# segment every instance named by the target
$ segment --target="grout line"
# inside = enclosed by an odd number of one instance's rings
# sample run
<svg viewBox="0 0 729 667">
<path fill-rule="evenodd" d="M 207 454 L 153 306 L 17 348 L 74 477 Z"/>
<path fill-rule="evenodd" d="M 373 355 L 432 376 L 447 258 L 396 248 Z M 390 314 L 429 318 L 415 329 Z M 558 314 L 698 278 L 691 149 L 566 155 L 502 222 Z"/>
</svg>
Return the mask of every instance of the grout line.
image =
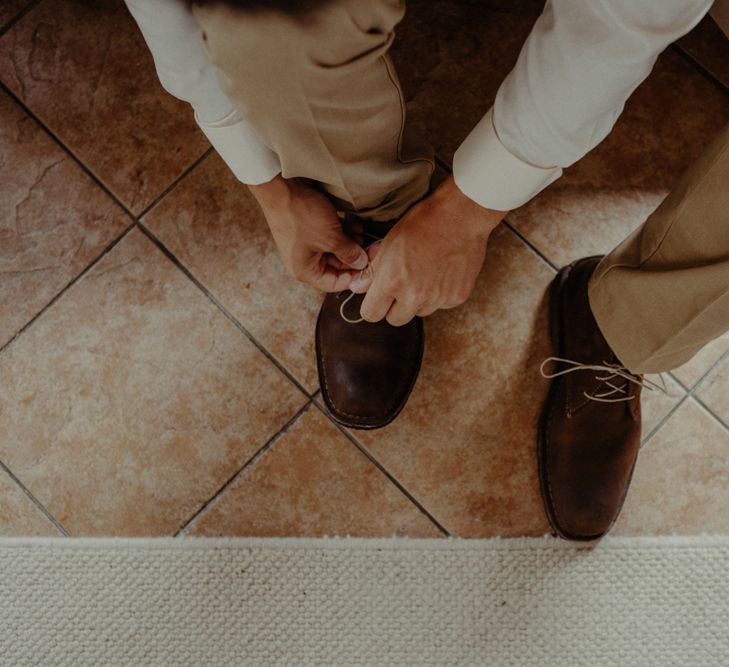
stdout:
<svg viewBox="0 0 729 667">
<path fill-rule="evenodd" d="M 696 393 L 705 379 L 719 366 L 726 360 L 729 359 L 729 349 L 727 349 L 716 361 L 709 369 L 705 371 L 695 383 L 689 388 L 682 382 L 670 371 L 668 373 L 685 391 L 684 395 L 678 402 L 657 425 L 643 440 L 641 446 L 645 444 L 654 437 L 681 405 L 689 399 L 696 401 L 712 417 L 725 429 L 729 431 L 729 423 L 725 422 L 723 418 L 718 415 L 710 408 L 705 403 Z"/>
<path fill-rule="evenodd" d="M 727 349 L 711 366 L 708 370 L 704 372 L 689 391 L 694 396 L 695 391 L 699 389 L 701 385 L 708 376 L 716 369 L 726 361 L 729 360 L 729 349 Z"/>
<path fill-rule="evenodd" d="M 103 249 L 99 255 L 95 258 L 79 273 L 68 282 L 60 291 L 56 293 L 48 303 L 44 306 L 27 322 L 20 328 L 10 340 L 0 347 L 0 355 L 17 339 L 28 329 L 49 309 L 71 288 L 82 278 L 130 232 L 137 224 L 133 222 L 123 230 L 119 236 L 114 239 Z"/>
<path fill-rule="evenodd" d="M 28 116 L 41 128 L 54 143 L 80 167 L 87 176 L 111 198 L 113 202 L 123 210 L 129 218 L 136 221 L 137 217 L 81 160 L 69 147 L 65 145 L 57 135 L 3 82 L 0 79 L 0 90 L 10 97 L 24 112 Z"/>
<path fill-rule="evenodd" d="M 649 433 L 641 439 L 640 448 L 642 449 L 658 432 L 682 405 L 688 400 L 691 395 L 689 393 L 685 393 L 680 399 Z"/>
<path fill-rule="evenodd" d="M 36 506 L 53 525 L 61 532 L 63 536 L 68 537 L 69 534 L 60 522 L 45 507 L 8 467 L 0 460 L 0 470 L 3 470 Z"/>
<path fill-rule="evenodd" d="M 641 446 L 645 444 L 656 435 L 656 434 L 666 423 L 681 406 L 685 402 L 690 399 L 694 400 L 697 403 L 721 426 L 726 430 L 729 430 L 729 423 L 725 422 L 724 419 L 717 414 L 700 398 L 696 392 L 705 378 L 729 356 L 729 350 L 727 350 L 694 384 L 690 389 L 682 382 L 670 370 L 667 374 L 679 384 L 684 389 L 685 394 L 669 412 L 643 440 Z"/>
<path fill-rule="evenodd" d="M 250 467 L 259 459 L 266 454 L 309 408 L 312 404 L 312 400 L 310 397 L 284 425 L 259 448 L 213 495 L 174 533 L 173 537 L 178 537 L 198 520 L 199 517 L 205 514 L 210 507 L 215 504 L 218 498 Z"/>
<path fill-rule="evenodd" d="M 725 94 L 729 95 L 729 87 L 710 70 L 707 68 L 689 52 L 684 49 L 681 45 L 675 43 L 671 45 L 673 49 L 680 56 L 684 58 L 688 63 L 711 83 L 717 87 Z"/>
<path fill-rule="evenodd" d="M 703 408 L 725 431 L 729 431 L 729 424 L 721 417 L 711 408 L 697 395 L 692 394 L 691 398 Z"/>
<path fill-rule="evenodd" d="M 139 214 L 135 214 L 125 203 L 121 201 L 99 177 L 63 142 L 21 99 L 0 80 L 0 90 L 6 94 L 20 107 L 22 111 L 34 121 L 58 147 L 76 163 L 82 170 L 116 205 L 122 209 L 131 220 L 138 221 L 184 180 L 197 166 L 209 156 L 214 149 L 210 146 L 167 185 Z"/>
<path fill-rule="evenodd" d="M 713 409 L 709 407 L 697 393 L 706 378 L 710 375 L 729 359 L 729 349 L 727 349 L 695 383 L 688 393 L 698 404 L 726 430 L 729 430 L 729 423 L 722 417 L 716 413 Z"/>
<path fill-rule="evenodd" d="M 172 181 L 155 199 L 136 216 L 136 220 L 140 220 L 146 215 L 158 204 L 173 190 L 215 150 L 210 146 Z"/>
<path fill-rule="evenodd" d="M 272 364 L 308 398 L 313 398 L 310 393 L 273 355 L 264 345 L 260 343 L 257 339 L 191 272 L 142 222 L 138 222 L 137 226 L 190 281 L 227 317 L 250 341 Z"/>
<path fill-rule="evenodd" d="M 665 373 L 667 375 L 683 389 L 688 394 L 692 389 L 687 386 L 675 375 L 674 375 L 673 371 L 669 371 Z"/>
<path fill-rule="evenodd" d="M 445 537 L 450 537 L 449 531 L 408 491 L 406 487 L 385 468 L 374 455 L 351 434 L 346 428 L 334 421 L 326 409 L 316 402 L 312 400 L 312 404 L 322 413 L 327 417 L 332 424 L 374 465 L 379 469 L 381 473 L 405 495 L 419 510 L 423 514 L 428 518 Z"/>
<path fill-rule="evenodd" d="M 201 163 L 210 153 L 213 149 L 209 148 L 170 183 L 160 195 L 137 216 L 80 160 L 40 118 L 16 95 L 0 80 L 0 90 L 10 97 L 15 103 L 52 141 L 62 152 L 73 160 L 92 182 L 104 192 L 126 215 L 130 219 L 130 223 L 117 238 L 111 241 L 96 258 L 91 261 L 82 271 L 73 278 L 7 342 L 0 346 L 0 354 L 17 338 L 23 333 L 71 287 L 82 277 L 128 233 L 139 222 L 139 218 L 157 204 Z M 38 4 L 39 0 L 33 4 Z"/>
<path fill-rule="evenodd" d="M 505 218 L 502 222 L 502 224 L 521 240 L 527 247 L 531 251 L 552 270 L 556 273 L 560 269 L 550 260 L 530 241 Z"/>
<path fill-rule="evenodd" d="M 36 6 L 40 4 L 41 0 L 30 0 L 23 9 L 19 10 L 14 17 L 11 17 L 7 23 L 0 27 L 0 37 L 1 37 L 8 32 L 27 14 Z"/>
</svg>

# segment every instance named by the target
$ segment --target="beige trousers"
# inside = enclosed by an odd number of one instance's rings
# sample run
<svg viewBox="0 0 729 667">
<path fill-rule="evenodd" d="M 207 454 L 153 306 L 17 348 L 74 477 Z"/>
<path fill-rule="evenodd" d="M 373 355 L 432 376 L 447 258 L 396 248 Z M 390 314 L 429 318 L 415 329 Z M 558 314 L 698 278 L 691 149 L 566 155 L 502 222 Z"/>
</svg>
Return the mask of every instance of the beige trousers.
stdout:
<svg viewBox="0 0 729 667">
<path fill-rule="evenodd" d="M 403 95 L 388 53 L 394 37 L 393 29 L 405 14 L 405 0 L 332 0 L 322 9 L 293 16 L 271 11 L 240 12 L 217 5 L 195 10 L 206 36 L 209 54 L 221 73 L 223 86 L 230 98 L 243 110 L 268 145 L 280 156 L 283 176 L 309 178 L 329 193 L 340 209 L 379 221 L 397 218 L 427 192 L 434 164 L 429 146 L 406 132 Z M 681 179 L 680 184 L 635 233 L 603 259 L 589 285 L 590 303 L 601 330 L 623 364 L 635 373 L 668 371 L 688 360 L 706 343 L 729 329 L 729 126 Z"/>
<path fill-rule="evenodd" d="M 660 372 L 672 369 L 687 361 L 708 342 L 729 330 L 729 124 L 683 176 L 677 186 L 640 228 L 603 259 L 592 278 L 589 289 L 590 303 L 601 331 L 624 365 L 635 373 Z"/>
<path fill-rule="evenodd" d="M 205 33 L 208 55 L 221 73 L 221 83 L 229 98 L 244 112 L 265 142 L 280 158 L 283 176 L 308 178 L 320 184 L 333 198 L 339 209 L 381 222 L 397 218 L 427 193 L 434 168 L 433 151 L 427 143 L 406 131 L 403 93 L 388 52 L 394 38 L 394 27 L 405 15 L 405 0 L 333 0 L 314 11 L 293 15 L 267 10 L 241 12 L 216 3 L 194 11 Z"/>
</svg>

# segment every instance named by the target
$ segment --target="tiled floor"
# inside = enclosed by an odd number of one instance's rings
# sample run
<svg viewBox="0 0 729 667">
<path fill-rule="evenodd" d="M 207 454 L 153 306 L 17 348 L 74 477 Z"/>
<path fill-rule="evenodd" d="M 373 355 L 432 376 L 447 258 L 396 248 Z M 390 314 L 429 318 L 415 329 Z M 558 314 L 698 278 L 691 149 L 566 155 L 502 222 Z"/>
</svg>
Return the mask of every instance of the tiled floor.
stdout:
<svg viewBox="0 0 729 667">
<path fill-rule="evenodd" d="M 313 352 L 313 327 L 321 296 L 286 277 L 257 206 L 208 146 L 185 106 L 162 92 L 143 42 L 119 0 L 11 0 L 0 8 L 0 481 L 0 534 L 141 535 L 536 535 L 548 530 L 536 485 L 535 424 L 546 387 L 536 369 L 548 350 L 544 292 L 557 266 L 584 254 L 607 251 L 640 223 L 729 116 L 727 48 L 708 21 L 661 56 L 654 72 L 631 99 L 613 134 L 548 190 L 512 215 L 495 235 L 474 295 L 464 307 L 428 318 L 424 368 L 407 408 L 392 426 L 377 432 L 348 432 L 329 421 L 319 399 Z M 617 533 L 729 533 L 729 334 L 665 378 L 669 392 L 645 397 L 644 449 Z M 445 169 L 457 144 L 488 106 L 540 9 L 538 0 L 513 3 L 442 0 L 412 0 L 394 55 L 402 76 L 412 122 L 429 131 Z"/>
</svg>

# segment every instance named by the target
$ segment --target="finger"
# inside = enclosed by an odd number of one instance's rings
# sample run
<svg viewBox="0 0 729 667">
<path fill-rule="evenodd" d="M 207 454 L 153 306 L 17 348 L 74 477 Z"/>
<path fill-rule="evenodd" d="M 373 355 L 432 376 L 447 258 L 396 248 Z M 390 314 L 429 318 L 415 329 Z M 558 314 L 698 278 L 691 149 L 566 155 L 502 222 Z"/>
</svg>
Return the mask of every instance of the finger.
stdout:
<svg viewBox="0 0 729 667">
<path fill-rule="evenodd" d="M 368 291 L 361 305 L 360 310 L 361 317 L 369 322 L 377 322 L 385 318 L 394 300 L 394 297 L 388 295 L 381 290 L 377 288 L 377 284 L 373 282 L 373 286 Z"/>
<path fill-rule="evenodd" d="M 417 306 L 412 305 L 402 301 L 395 301 L 387 313 L 386 318 L 387 322 L 393 326 L 403 326 L 412 320 L 418 310 Z"/>
<path fill-rule="evenodd" d="M 374 261 L 379 251 L 381 245 L 381 241 L 377 241 L 367 248 L 367 253 L 370 263 L 354 279 L 349 288 L 356 293 L 363 293 L 368 291 L 374 280 L 375 263 Z"/>
<path fill-rule="evenodd" d="M 369 264 L 365 269 L 356 274 L 350 285 L 349 289 L 356 293 L 366 293 L 374 280 L 374 268 L 372 264 Z"/>
<path fill-rule="evenodd" d="M 439 309 L 439 307 L 431 305 L 426 304 L 426 305 L 420 307 L 416 314 L 418 316 L 422 317 L 426 317 L 431 315 Z"/>
<path fill-rule="evenodd" d="M 339 292 L 348 289 L 357 272 L 349 271 L 339 271 L 330 267 L 325 265 L 319 274 L 312 277 L 304 282 L 324 292 Z"/>
<path fill-rule="evenodd" d="M 368 246 L 366 250 L 370 263 L 375 259 L 380 249 L 382 241 L 377 241 Z"/>
<path fill-rule="evenodd" d="M 367 254 L 362 247 L 348 237 L 342 232 L 331 251 L 339 260 L 349 267 L 357 270 L 361 270 L 365 268 L 369 262 Z"/>
<path fill-rule="evenodd" d="M 348 270 L 351 268 L 346 265 L 333 255 L 329 253 L 325 253 L 323 256 L 326 265 L 336 270 L 342 271 L 343 270 Z"/>
</svg>

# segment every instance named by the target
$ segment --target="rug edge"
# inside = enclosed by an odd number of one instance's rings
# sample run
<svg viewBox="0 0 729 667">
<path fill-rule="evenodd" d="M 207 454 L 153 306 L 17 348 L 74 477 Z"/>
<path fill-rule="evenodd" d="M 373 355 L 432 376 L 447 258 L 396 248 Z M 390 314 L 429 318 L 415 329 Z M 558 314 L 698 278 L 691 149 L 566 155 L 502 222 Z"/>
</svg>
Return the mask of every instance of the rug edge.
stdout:
<svg viewBox="0 0 729 667">
<path fill-rule="evenodd" d="M 553 550 L 584 551 L 614 549 L 689 548 L 729 548 L 729 535 L 609 536 L 596 544 L 586 545 L 568 542 L 546 535 L 542 537 L 445 538 L 376 537 L 203 537 L 194 536 L 176 537 L 70 537 L 0 536 L 0 549 L 23 547 L 77 549 L 171 549 L 175 550 L 198 549 L 238 549 L 259 548 L 297 550 L 384 550 L 461 551 L 547 549 Z"/>
</svg>

